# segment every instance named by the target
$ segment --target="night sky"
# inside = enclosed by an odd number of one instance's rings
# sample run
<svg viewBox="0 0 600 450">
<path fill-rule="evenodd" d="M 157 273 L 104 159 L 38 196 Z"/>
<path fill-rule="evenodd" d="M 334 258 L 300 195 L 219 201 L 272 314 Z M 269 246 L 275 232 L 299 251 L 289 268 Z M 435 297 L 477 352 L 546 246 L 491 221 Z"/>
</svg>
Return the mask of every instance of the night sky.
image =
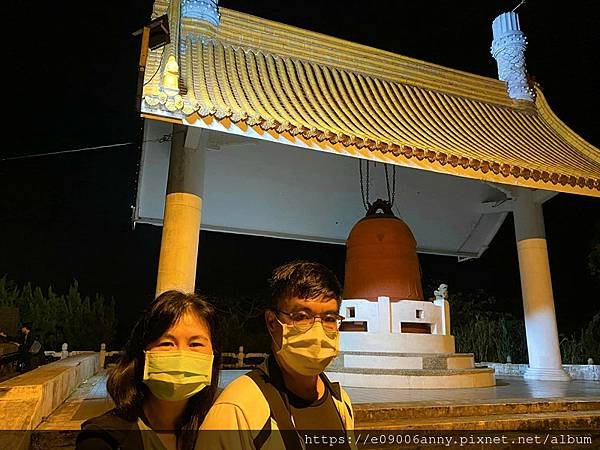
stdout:
<svg viewBox="0 0 600 450">
<path fill-rule="evenodd" d="M 135 202 L 141 123 L 134 108 L 139 41 L 130 35 L 150 19 L 152 1 L 58 2 L 30 2 L 10 0 L 6 3 L 3 77 L 4 133 L 0 158 L 5 158 L 131 141 L 130 145 L 117 148 L 34 158 L 0 161 L 0 273 L 19 283 L 28 282 L 61 292 L 76 278 L 82 292 L 91 294 L 97 291 L 116 299 L 120 316 L 120 337 L 154 293 L 162 228 L 144 225 L 132 229 L 130 208 Z M 490 54 L 491 22 L 499 13 L 512 9 L 519 1 L 332 1 L 220 0 L 222 6 L 473 73 L 496 77 L 496 64 Z M 598 105 L 600 94 L 596 53 L 600 47 L 599 31 L 600 9 L 596 0 L 553 2 L 531 0 L 519 10 L 522 27 L 530 41 L 527 53 L 528 70 L 539 81 L 554 112 L 570 127 L 595 146 L 600 146 Z M 576 330 L 598 310 L 598 297 L 586 272 L 585 256 L 594 233 L 594 223 L 600 221 L 600 200 L 561 193 L 544 206 L 560 334 Z M 197 288 L 210 294 L 233 290 L 249 294 L 263 289 L 268 275 L 277 264 L 299 257 L 327 263 L 343 279 L 345 248 L 338 246 L 203 232 L 200 239 Z M 498 298 L 499 308 L 522 315 L 517 260 L 512 220 L 508 219 L 481 260 L 458 264 L 455 258 L 420 255 L 425 280 L 444 280 L 455 290 L 483 288 Z"/>
</svg>

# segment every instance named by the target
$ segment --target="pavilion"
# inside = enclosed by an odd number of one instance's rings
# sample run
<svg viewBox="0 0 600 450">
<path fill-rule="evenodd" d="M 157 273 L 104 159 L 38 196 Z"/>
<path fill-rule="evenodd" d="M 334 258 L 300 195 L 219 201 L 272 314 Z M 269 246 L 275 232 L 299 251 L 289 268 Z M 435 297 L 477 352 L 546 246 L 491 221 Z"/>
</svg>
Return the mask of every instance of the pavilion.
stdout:
<svg viewBox="0 0 600 450">
<path fill-rule="evenodd" d="M 569 380 L 562 368 L 542 211 L 543 203 L 559 192 L 600 197 L 600 151 L 573 132 L 553 114 L 540 87 L 527 79 L 523 57 L 526 44 L 515 13 L 500 16 L 494 23 L 493 55 L 498 60 L 501 81 L 436 65 L 219 7 L 216 0 L 155 0 L 153 18 L 169 14 L 170 44 L 148 53 L 141 107 L 146 126 L 134 222 L 164 225 L 156 294 L 172 288 L 194 290 L 200 229 L 343 244 L 353 224 L 363 215 L 357 172 L 359 159 L 397 166 L 401 194 L 397 213 L 412 229 L 420 252 L 456 256 L 462 259 L 477 258 L 484 252 L 509 212 L 513 214 L 519 258 L 529 359 L 528 379 Z"/>
</svg>

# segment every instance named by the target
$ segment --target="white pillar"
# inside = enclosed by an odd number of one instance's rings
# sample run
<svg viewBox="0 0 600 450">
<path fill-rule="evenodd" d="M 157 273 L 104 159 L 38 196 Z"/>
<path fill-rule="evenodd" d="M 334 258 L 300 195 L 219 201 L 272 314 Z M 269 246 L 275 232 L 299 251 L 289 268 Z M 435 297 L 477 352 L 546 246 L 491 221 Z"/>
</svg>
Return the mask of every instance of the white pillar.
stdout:
<svg viewBox="0 0 600 450">
<path fill-rule="evenodd" d="M 450 315 L 449 302 L 444 299 L 436 299 L 433 303 L 440 308 L 441 321 L 441 325 L 440 329 L 437 334 L 447 335 L 451 335 L 450 324 Z"/>
<path fill-rule="evenodd" d="M 380 334 L 387 334 L 392 333 L 395 331 L 399 332 L 400 330 L 399 325 L 396 331 L 393 326 L 391 316 L 392 318 L 391 312 L 390 297 L 383 296 L 378 298 L 377 303 L 378 327 L 375 331 Z"/>
<path fill-rule="evenodd" d="M 67 343 L 63 343 L 61 349 L 61 355 L 60 359 L 64 359 L 68 357 L 69 356 L 68 351 L 68 345 Z"/>
<path fill-rule="evenodd" d="M 244 351 L 244 347 L 242 346 L 240 346 L 238 350 L 237 361 L 237 366 L 238 368 L 242 368 L 244 365 L 244 356 L 245 358 Z"/>
<path fill-rule="evenodd" d="M 529 367 L 526 371 L 524 377 L 528 379 L 569 381 L 571 377 L 563 370 L 560 352 L 552 287 L 545 233 L 542 206 L 534 201 L 533 191 L 528 189 L 519 189 L 513 210 L 522 290 L 529 363 Z"/>
<path fill-rule="evenodd" d="M 99 363 L 100 369 L 103 369 L 105 364 L 106 354 L 106 344 L 104 343 L 102 343 L 100 347 L 99 358 Z"/>
<path fill-rule="evenodd" d="M 203 150 L 207 134 L 196 128 L 177 125 L 173 129 L 166 198 L 156 292 L 157 297 L 163 292 L 174 289 L 186 292 L 194 292 L 197 267 L 198 252 L 201 218 L 204 169 L 204 155 Z"/>
</svg>

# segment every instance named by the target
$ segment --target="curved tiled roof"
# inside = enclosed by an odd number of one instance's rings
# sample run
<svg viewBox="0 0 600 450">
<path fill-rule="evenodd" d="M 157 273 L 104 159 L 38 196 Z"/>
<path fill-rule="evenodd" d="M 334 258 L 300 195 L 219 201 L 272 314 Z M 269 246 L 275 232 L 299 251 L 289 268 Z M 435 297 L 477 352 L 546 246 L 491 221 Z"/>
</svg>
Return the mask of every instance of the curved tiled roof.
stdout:
<svg viewBox="0 0 600 450">
<path fill-rule="evenodd" d="M 537 85 L 535 102 L 513 100 L 508 97 L 504 82 L 446 68 L 221 8 L 221 23 L 218 28 L 199 21 L 184 19 L 179 36 L 180 46 L 171 45 L 150 55 L 144 92 L 144 112 L 193 122 L 199 118 L 231 121 L 241 126 L 251 126 L 275 133 L 328 144 L 334 149 L 359 156 L 451 174 L 537 188 L 600 196 L 600 152 L 569 129 L 553 114 Z M 171 5 L 171 21 L 179 21 L 177 1 Z M 177 84 L 169 83 L 169 73 L 175 66 Z M 156 13 L 167 7 L 165 1 L 156 1 Z"/>
</svg>

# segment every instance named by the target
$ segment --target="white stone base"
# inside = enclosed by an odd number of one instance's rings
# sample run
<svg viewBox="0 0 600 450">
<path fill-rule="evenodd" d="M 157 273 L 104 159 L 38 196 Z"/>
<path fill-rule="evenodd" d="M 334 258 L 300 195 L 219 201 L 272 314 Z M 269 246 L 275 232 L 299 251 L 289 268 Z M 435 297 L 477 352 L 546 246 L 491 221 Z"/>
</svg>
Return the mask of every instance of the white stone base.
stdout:
<svg viewBox="0 0 600 450">
<path fill-rule="evenodd" d="M 326 372 L 331 379 L 341 382 L 345 386 L 351 387 L 419 389 L 490 387 L 495 385 L 495 371 L 490 368 L 474 368 L 474 359 L 473 354 L 442 354 L 396 353 L 342 352 L 332 362 Z"/>
<path fill-rule="evenodd" d="M 447 369 L 451 369 L 474 368 L 474 356 L 471 354 L 466 356 L 455 355 L 447 359 Z"/>
<path fill-rule="evenodd" d="M 333 367 L 342 367 L 348 369 L 470 369 L 474 368 L 474 359 L 473 354 L 432 354 L 410 353 L 395 353 L 341 352 L 333 364 Z"/>
<path fill-rule="evenodd" d="M 327 371 L 326 374 L 333 381 L 340 382 L 342 386 L 347 387 L 379 388 L 406 389 L 433 389 L 466 388 L 488 387 L 495 386 L 495 375 L 493 370 L 482 370 L 466 371 L 460 374 L 440 376 L 441 375 L 406 375 L 384 374 L 370 374 Z"/>
<path fill-rule="evenodd" d="M 415 333 L 391 333 L 383 334 L 364 332 L 340 332 L 340 351 L 368 352 L 411 353 L 437 353 L 446 354 L 455 352 L 455 343 L 454 336 L 448 335 L 423 334 Z"/>
<path fill-rule="evenodd" d="M 422 357 L 413 357 L 409 356 L 403 357 L 398 357 L 394 356 L 384 357 L 373 355 L 344 355 L 344 367 L 349 368 L 364 368 L 387 369 L 423 369 Z"/>
<path fill-rule="evenodd" d="M 523 375 L 525 379 L 536 380 L 559 381 L 571 381 L 571 377 L 566 371 L 561 368 L 536 368 L 528 367 Z"/>
</svg>

